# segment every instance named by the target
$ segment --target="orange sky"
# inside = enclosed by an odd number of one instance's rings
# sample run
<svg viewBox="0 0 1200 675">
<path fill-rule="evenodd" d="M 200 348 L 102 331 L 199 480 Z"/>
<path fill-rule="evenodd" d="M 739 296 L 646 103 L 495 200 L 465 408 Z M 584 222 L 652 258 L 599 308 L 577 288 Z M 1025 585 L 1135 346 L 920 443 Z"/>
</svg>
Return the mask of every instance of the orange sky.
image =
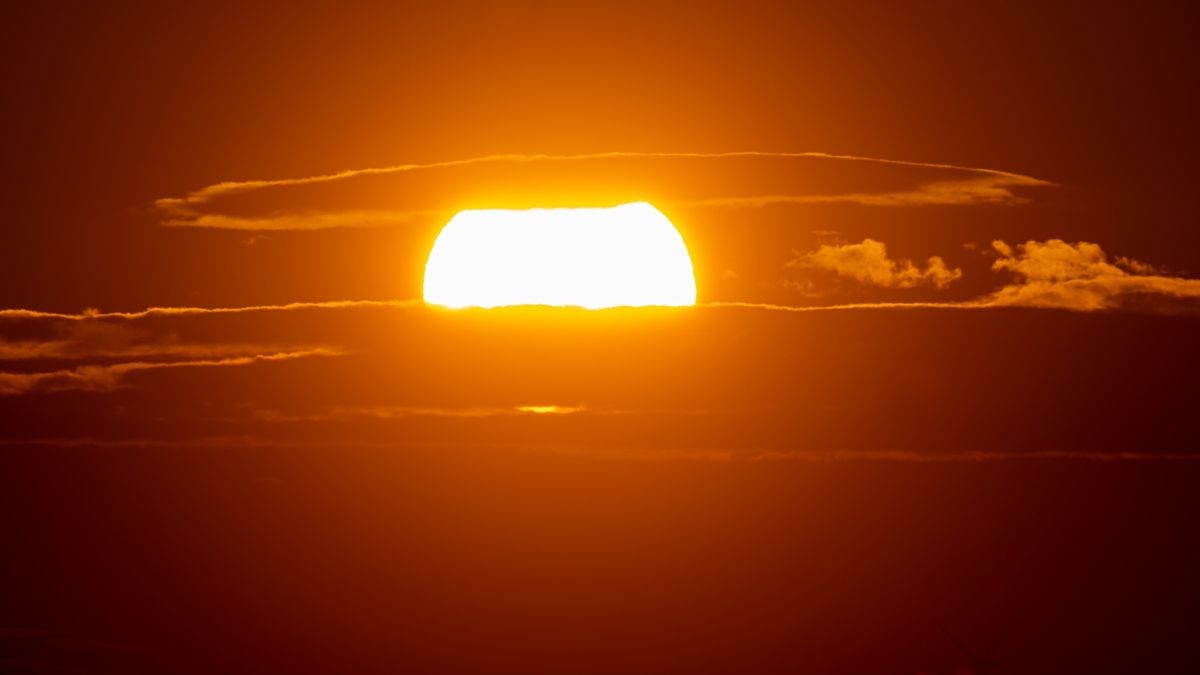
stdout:
<svg viewBox="0 0 1200 675">
<path fill-rule="evenodd" d="M 1 113 L 9 160 L 0 255 L 0 484 L 16 547 L 0 592 L 0 666 L 77 664 L 54 639 L 143 645 L 89 661 L 100 672 L 301 670 L 352 661 L 360 672 L 949 672 L 968 663 L 930 621 L 958 623 L 980 643 L 1026 614 L 1025 672 L 1068 672 L 1071 652 L 1112 644 L 1091 666 L 1167 665 L 1180 650 L 1177 598 L 1200 596 L 1184 569 L 1200 559 L 1179 537 L 1198 505 L 1193 495 L 1200 261 L 1195 227 L 1194 10 L 945 3 L 341 3 L 21 8 L 8 11 L 0 47 L 10 100 Z M 644 199 L 670 217 L 696 266 L 695 308 L 438 310 L 420 303 L 425 257 L 442 226 L 460 209 L 614 205 Z M 90 572 L 109 574 L 129 595 L 117 600 Z M 358 621 L 330 627 L 316 617 L 342 612 Z M 1081 622 L 1056 645 L 1050 624 Z M 338 551 L 325 559 L 304 528 Z M 191 588 L 194 578 L 216 589 L 211 600 Z M 853 647 L 856 629 L 882 647 Z"/>
</svg>

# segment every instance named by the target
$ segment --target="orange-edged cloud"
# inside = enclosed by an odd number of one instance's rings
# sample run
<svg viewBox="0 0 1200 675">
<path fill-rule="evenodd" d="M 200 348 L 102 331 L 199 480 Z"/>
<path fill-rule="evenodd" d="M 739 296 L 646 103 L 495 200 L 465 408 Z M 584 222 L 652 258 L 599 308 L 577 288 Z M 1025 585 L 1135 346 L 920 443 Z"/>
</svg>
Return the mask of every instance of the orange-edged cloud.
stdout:
<svg viewBox="0 0 1200 675">
<path fill-rule="evenodd" d="M 255 410 L 255 417 L 264 421 L 275 422 L 317 422 L 365 419 L 383 420 L 428 417 L 471 418 L 536 415 L 568 415 L 586 411 L 613 414 L 615 411 L 594 411 L 578 405 L 531 405 L 500 407 L 441 407 L 419 406 L 381 406 L 340 407 L 313 413 L 291 413 L 273 410 Z"/>
<path fill-rule="evenodd" d="M 191 342 L 182 340 L 173 332 L 159 334 L 127 323 L 107 320 L 85 321 L 66 321 L 59 318 L 49 320 L 51 334 L 43 339 L 7 339 L 0 334 L 0 361 L 52 360 L 56 361 L 118 359 L 124 360 L 143 359 L 211 359 L 279 352 L 315 349 L 319 346 L 273 345 L 259 343 Z"/>
<path fill-rule="evenodd" d="M 172 218 L 162 221 L 164 226 L 240 230 L 260 232 L 271 231 L 299 231 L 350 228 L 394 227 L 408 224 L 422 218 L 450 215 L 452 209 L 434 210 L 425 209 L 408 211 L 390 210 L 303 211 L 292 213 L 274 214 L 263 216 L 241 216 L 217 213 L 206 213 L 194 212 L 184 218 Z"/>
<path fill-rule="evenodd" d="M 1098 244 L 1087 242 L 1068 243 L 1058 238 L 1045 241 L 1028 241 L 1014 247 L 1003 241 L 993 241 L 993 247 L 1000 257 L 993 263 L 993 270 L 1011 272 L 1017 279 L 984 299 L 989 306 L 1017 306 L 1089 311 L 1129 308 L 1143 308 L 1164 311 L 1200 312 L 1200 280 L 1166 276 L 1148 264 L 1126 258 L 1118 258 L 1111 262 Z"/>
<path fill-rule="evenodd" d="M 322 348 L 306 350 L 259 354 L 216 359 L 202 359 L 167 362 L 131 362 L 103 365 L 84 365 L 73 368 L 31 373 L 0 372 L 0 395 L 15 395 L 36 392 L 71 390 L 94 391 L 110 391 L 121 386 L 126 375 L 134 372 L 158 369 L 241 366 L 261 362 L 283 361 L 311 357 L 340 355 L 340 351 Z"/>
<path fill-rule="evenodd" d="M 921 301 L 915 302 L 875 302 L 847 303 L 827 305 L 789 305 L 770 303 L 731 301 L 718 301 L 698 304 L 697 306 L 708 307 L 775 311 L 797 313 L 866 310 L 947 309 L 980 309 L 992 306 L 985 302 L 973 300 L 968 301 L 930 302 Z"/>
<path fill-rule="evenodd" d="M 404 308 L 422 306 L 423 302 L 417 298 L 407 300 L 356 300 L 301 302 L 233 307 L 199 307 L 191 306 L 169 307 L 150 307 L 143 310 L 126 312 L 120 311 L 107 312 L 94 309 L 90 309 L 79 313 L 63 313 L 24 309 L 0 309 L 0 319 L 57 319 L 75 321 L 113 319 L 126 319 L 133 320 L 151 317 L 217 314 L 234 314 L 264 312 L 276 312 L 317 309 L 372 308 Z"/>
<path fill-rule="evenodd" d="M 243 343 L 198 343 L 166 342 L 120 345 L 91 345 L 71 340 L 51 340 L 47 341 L 26 341 L 0 342 L 0 361 L 54 360 L 175 358 L 180 359 L 208 359 L 238 356 L 250 356 L 267 351 L 288 351 L 284 346 Z"/>
<path fill-rule="evenodd" d="M 315 302 L 301 302 L 235 307 L 153 307 L 142 310 L 125 312 L 121 311 L 108 312 L 93 310 L 76 313 L 63 313 L 26 309 L 0 309 L 0 319 L 21 320 L 49 319 L 86 322 L 115 319 L 134 320 L 157 317 L 218 315 L 226 314 L 288 312 L 292 311 L 366 308 L 419 309 L 427 308 L 421 299 L 384 301 L 362 300 Z M 987 307 L 988 303 L 980 301 L 950 302 L 866 302 L 829 305 L 796 306 L 744 301 L 715 301 L 697 303 L 696 307 L 762 309 L 801 312 L 870 309 L 936 308 Z M 613 311 L 626 311 L 631 308 L 618 308 Z M 656 308 L 641 308 L 651 312 Z M 575 311 L 571 308 L 562 311 Z"/>
<path fill-rule="evenodd" d="M 617 159 L 685 159 L 710 160 L 748 158 L 781 159 L 818 159 L 859 162 L 934 170 L 960 172 L 963 178 L 926 182 L 907 190 L 875 192 L 854 191 L 830 194 L 773 194 L 750 196 L 715 196 L 661 205 L 696 208 L 711 207 L 753 207 L 773 204 L 852 203 L 875 206 L 994 204 L 1014 204 L 1026 201 L 1014 192 L 1014 188 L 1053 185 L 1048 181 L 1017 173 L 984 168 L 817 152 L 732 151 L 707 153 L 662 152 L 615 152 L 559 155 L 537 154 L 508 154 L 426 163 L 414 163 L 358 169 L 304 177 L 262 180 L 226 181 L 207 186 L 180 197 L 161 198 L 154 203 L 162 216 L 161 225 L 180 227 L 199 227 L 263 231 L 392 226 L 407 223 L 417 218 L 441 214 L 452 209 L 430 209 L 297 211 L 258 216 L 242 216 L 213 212 L 209 204 L 223 197 L 268 189 L 322 184 L 367 176 L 375 176 L 488 164 L 514 163 L 519 164 Z"/>
<path fill-rule="evenodd" d="M 799 255 L 788 262 L 787 267 L 827 270 L 862 283 L 884 287 L 909 288 L 921 285 L 931 285 L 942 290 L 962 276 L 962 269 L 948 267 L 940 256 L 931 256 L 923 268 L 906 259 L 896 260 L 889 257 L 884 243 L 867 237 L 861 243 L 840 245 L 822 245 L 815 251 Z"/>
<path fill-rule="evenodd" d="M 684 202 L 674 205 L 686 207 L 760 207 L 781 204 L 807 204 L 844 203 L 883 207 L 995 204 L 1008 205 L 1026 203 L 1026 199 L 1012 192 L 1014 187 L 1044 186 L 1053 184 L 1032 177 L 998 172 L 992 174 L 949 181 L 939 181 L 919 185 L 910 190 L 878 192 L 858 192 L 792 195 L 781 194 L 741 197 L 722 197 Z M 987 170 L 961 169 L 970 172 Z"/>
<path fill-rule="evenodd" d="M 618 416 L 677 415 L 696 416 L 710 414 L 707 410 L 697 409 L 619 408 L 588 406 L 577 404 L 533 404 L 527 405 L 478 407 L 377 405 L 373 406 L 345 406 L 310 412 L 293 413 L 279 410 L 263 409 L 254 411 L 254 418 L 269 422 L 338 422 L 356 420 L 399 420 L 415 418 L 471 418 L 589 416 L 602 417 Z"/>
</svg>

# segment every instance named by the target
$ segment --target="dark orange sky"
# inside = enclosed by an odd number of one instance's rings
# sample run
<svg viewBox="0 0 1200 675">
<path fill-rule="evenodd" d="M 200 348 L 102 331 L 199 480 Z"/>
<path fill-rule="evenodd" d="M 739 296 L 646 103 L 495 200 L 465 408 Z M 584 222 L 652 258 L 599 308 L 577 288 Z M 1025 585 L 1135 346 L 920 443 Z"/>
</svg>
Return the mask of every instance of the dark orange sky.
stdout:
<svg viewBox="0 0 1200 675">
<path fill-rule="evenodd" d="M 1196 433 L 1200 256 L 1195 224 L 1194 9 L 950 3 L 354 3 L 28 6 L 6 12 L 0 49 L 8 96 L 0 116 L 9 157 L 0 250 L 0 547 L 0 672 L 663 672 L 986 673 L 981 654 L 996 640 L 996 672 L 1156 672 L 1190 655 L 1195 600 Z M 679 229 L 695 266 L 698 306 L 678 308 L 440 310 L 420 302 L 424 260 L 443 225 L 458 209 L 612 205 L 641 199 L 655 204 Z"/>
</svg>

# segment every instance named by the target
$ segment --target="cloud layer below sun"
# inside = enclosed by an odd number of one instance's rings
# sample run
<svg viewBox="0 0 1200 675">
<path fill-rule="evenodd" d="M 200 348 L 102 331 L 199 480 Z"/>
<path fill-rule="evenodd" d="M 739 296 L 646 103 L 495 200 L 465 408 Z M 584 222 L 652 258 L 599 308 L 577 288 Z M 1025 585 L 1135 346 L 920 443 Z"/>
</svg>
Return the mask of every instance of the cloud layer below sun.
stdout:
<svg viewBox="0 0 1200 675">
<path fill-rule="evenodd" d="M 512 329 L 531 317 L 517 313 L 458 315 L 428 308 L 414 298 L 262 303 L 228 307 L 158 306 L 136 311 L 0 309 L 0 399 L 34 420 L 26 437 L 52 444 L 171 443 L 182 419 L 207 440 L 174 438 L 184 444 L 405 443 L 411 437 L 478 444 L 486 437 L 606 456 L 928 461 L 939 456 L 954 461 L 1064 456 L 1108 460 L 1146 457 L 1122 452 L 1087 454 L 1036 443 L 1037 453 L 1006 453 L 1003 448 L 936 454 L 925 447 L 923 414 L 958 404 L 959 398 L 934 386 L 922 390 L 938 368 L 921 367 L 904 351 L 868 367 L 873 356 L 857 353 L 858 329 L 829 340 L 816 361 L 779 336 L 805 325 L 805 337 L 845 318 L 883 325 L 881 336 L 901 325 L 910 333 L 948 320 L 967 326 L 977 317 L 1007 317 L 1003 309 L 1066 310 L 1096 316 L 1129 309 L 1175 315 L 1200 315 L 1200 281 L 1171 275 L 1155 264 L 1109 256 L 1098 242 L 1031 239 L 1017 245 L 995 240 L 989 251 L 989 271 L 944 251 L 924 250 L 886 236 L 775 251 L 778 274 L 808 275 L 806 283 L 862 288 L 885 301 L 803 304 L 753 298 L 704 299 L 663 330 L 681 332 L 662 346 L 645 344 L 640 330 L 620 329 L 614 335 L 633 342 L 610 348 L 593 334 L 569 334 L 541 345 L 536 359 L 483 355 L 472 337 L 453 328 L 459 319 L 500 338 L 487 343 L 500 351 L 518 349 L 537 335 Z M 320 192 L 329 188 L 429 176 L 447 184 L 479 182 L 478 168 L 498 168 L 518 182 L 557 180 L 564 186 L 582 175 L 604 175 L 633 186 L 660 179 L 659 189 L 677 182 L 678 175 L 713 166 L 706 190 L 662 192 L 666 203 L 736 222 L 738 209 L 794 204 L 849 204 L 850 208 L 1018 206 L 1050 182 L 999 170 L 817 153 L 603 153 L 594 155 L 503 155 L 434 164 L 409 164 L 281 180 L 222 182 L 156 204 L 162 225 L 240 230 L 332 230 L 441 220 L 463 193 L 441 192 L 426 200 L 427 183 L 395 192 L 397 205 L 359 200 L 372 190 Z M 60 420 L 37 427 L 35 405 L 49 397 L 114 400 L 130 405 L 136 419 L 89 440 L 81 422 L 76 439 L 49 433 Z M 905 383 L 902 400 L 913 398 L 911 447 L 889 449 L 858 421 L 900 405 L 864 373 L 897 372 L 884 380 Z M 612 338 L 611 327 L 656 320 L 654 310 L 611 310 L 599 318 L 564 309 L 564 326 L 580 321 Z M 198 405 L 199 398 L 166 382 L 256 381 L 258 384 Z M 757 387 L 779 374 L 821 384 L 818 400 L 797 389 L 782 398 L 756 398 Z M 758 189 L 758 182 L 736 180 L 746 163 L 787 165 L 787 177 Z M 757 379 L 644 393 L 680 378 L 736 378 L 769 364 Z M 838 167 L 869 168 L 870 185 L 856 184 L 860 172 L 845 172 L 838 180 L 806 182 L 795 177 Z M 698 448 L 636 447 L 661 430 L 691 437 Z M 767 432 L 788 428 L 797 415 L 811 416 L 799 449 L 794 435 Z M 593 383 L 632 367 L 606 399 Z M 626 353 L 657 349 L 657 361 L 629 364 Z M 741 341 L 741 324 L 752 325 L 754 359 Z M 585 379 L 561 372 L 606 363 Z M 684 373 L 655 371 L 679 358 Z M 877 352 L 905 343 L 887 339 L 875 345 Z M 821 373 L 829 358 L 845 362 L 830 372 Z M 413 347 L 413 330 L 433 336 Z M 528 390 L 529 368 L 544 368 Z M 376 185 L 389 200 L 396 183 Z M 695 363 L 740 365 L 696 370 Z M 744 437 L 722 438 L 723 430 L 738 429 Z M 444 383 L 457 375 L 468 379 L 456 387 Z M 835 449 L 862 434 L 851 450 Z M 1061 311 L 1019 313 L 1068 317 Z M 588 388 L 572 388 L 572 381 L 589 381 Z"/>
<path fill-rule="evenodd" d="M 369 308 L 383 310 L 424 310 L 418 300 L 378 301 L 365 300 L 300 303 L 225 308 L 165 307 L 133 312 L 103 312 L 91 310 L 76 315 L 21 309 L 0 311 L 0 361 L 12 364 L 58 363 L 52 370 L 23 369 L 0 371 L 0 396 L 64 390 L 105 391 L 120 387 L 131 373 L 157 369 L 226 367 L 343 354 L 343 347 L 325 344 L 285 344 L 278 341 L 195 341 L 180 338 L 175 332 L 136 326 L 137 322 L 152 319 L 266 314 L 298 311 L 338 311 Z M 938 302 L 893 302 L 798 306 L 748 302 L 701 302 L 700 311 L 718 311 L 724 307 L 799 312 L 918 309 L 982 310 L 1007 307 L 1069 310 L 1079 312 L 1131 309 L 1180 314 L 1200 314 L 1200 280 L 1166 276 L 1150 264 L 1122 257 L 1111 260 L 1098 244 L 1087 242 L 1070 243 L 1055 239 L 1011 245 L 999 239 L 992 244 L 996 256 L 991 270 L 1011 276 L 1009 282 L 989 294 L 971 300 Z M 867 239 L 857 244 L 823 245 L 811 252 L 798 254 L 787 264 L 792 267 L 820 270 L 867 285 L 903 289 L 926 285 L 941 290 L 963 276 L 962 269 L 949 267 L 941 257 L 932 256 L 922 265 L 889 257 L 885 243 Z M 408 415 L 422 407 L 394 408 Z"/>
<path fill-rule="evenodd" d="M 410 447 L 568 452 L 609 459 L 718 459 L 722 461 L 980 461 L 1038 459 L 1146 460 L 1182 457 L 1172 445 L 1152 456 L 1122 449 L 1088 454 L 1099 431 L 1076 418 L 1090 413 L 1046 388 L 1028 389 L 1031 373 L 1074 390 L 1084 387 L 1097 410 L 1126 399 L 1130 386 L 1150 397 L 1144 415 L 1170 416 L 1172 393 L 1143 387 L 1181 340 L 1170 332 L 1195 320 L 1170 318 L 1148 322 L 1162 330 L 1147 337 L 1142 327 L 1123 338 L 1092 346 L 1085 358 L 1076 353 L 1079 339 L 1127 325 L 1127 315 L 1110 312 L 1070 312 L 1004 308 L 983 298 L 968 302 L 868 304 L 818 307 L 698 306 L 693 308 L 608 310 L 530 309 L 448 311 L 401 303 L 316 303 L 205 312 L 9 317 L 0 319 L 8 356 L 0 375 L 0 407 L 10 442 L 95 447 Z M 1165 356 L 1109 361 L 1123 379 L 1115 390 L 1092 363 L 1105 350 L 1142 352 L 1152 336 Z M 981 440 L 974 431 L 999 417 L 1019 420 Z M 1038 334 L 1037 345 L 1012 339 L 1012 326 Z M 1029 452 L 1008 452 L 1012 438 L 1024 439 Z M 1018 422 L 1032 412 L 1040 422 L 1030 427 Z M 50 348 L 28 349 L 43 334 Z"/>
</svg>

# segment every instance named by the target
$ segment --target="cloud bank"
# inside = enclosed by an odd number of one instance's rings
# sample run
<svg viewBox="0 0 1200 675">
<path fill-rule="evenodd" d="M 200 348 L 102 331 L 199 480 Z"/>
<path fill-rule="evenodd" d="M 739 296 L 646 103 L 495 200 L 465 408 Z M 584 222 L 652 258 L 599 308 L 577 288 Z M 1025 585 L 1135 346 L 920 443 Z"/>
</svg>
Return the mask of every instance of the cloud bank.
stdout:
<svg viewBox="0 0 1200 675">
<path fill-rule="evenodd" d="M 0 336 L 0 361 L 101 361 L 69 367 L 33 372 L 0 372 L 0 396 L 62 390 L 109 391 L 120 387 L 130 373 L 154 369 L 239 366 L 264 361 L 281 361 L 343 353 L 336 347 L 229 342 L 198 343 L 181 340 L 169 333 L 156 335 L 125 324 L 149 318 L 365 308 L 416 309 L 425 307 L 419 299 L 306 302 L 230 307 L 153 307 L 138 311 L 61 313 L 24 309 L 0 310 L 0 329 L 31 322 L 51 325 L 19 340 Z M 700 307 L 793 312 L 797 313 L 860 310 L 1031 308 L 1079 311 L 1137 310 L 1184 314 L 1200 314 L 1200 280 L 1170 276 L 1147 263 L 1122 257 L 1111 259 L 1097 243 L 1053 239 L 1012 245 L 997 239 L 992 246 L 998 257 L 992 265 L 993 271 L 1010 274 L 1014 280 L 989 294 L 970 300 L 939 302 L 873 302 L 807 306 L 731 301 L 700 303 Z M 866 238 L 857 244 L 824 245 L 789 262 L 790 266 L 826 270 L 861 283 L 890 288 L 910 288 L 923 285 L 944 288 L 963 276 L 962 269 L 950 267 L 941 257 L 931 256 L 923 266 L 908 260 L 890 258 L 883 242 Z M 578 407 L 534 406 L 522 408 L 447 411 L 427 408 L 378 408 L 336 411 L 328 416 L 399 417 L 436 415 L 479 416 L 522 414 L 559 414 L 579 412 Z"/>
<path fill-rule="evenodd" d="M 1200 280 L 1166 276 L 1151 265 L 1126 258 L 1117 258 L 1111 262 L 1098 244 L 1089 242 L 1068 243 L 1058 238 L 1045 241 L 1028 241 L 1014 247 L 999 239 L 992 244 L 999 257 L 993 264 L 992 269 L 1011 273 L 1016 279 L 984 300 L 991 306 L 1016 306 L 1088 311 L 1140 308 L 1163 311 L 1190 312 L 1200 311 L 1196 301 L 1200 298 Z"/>
</svg>

